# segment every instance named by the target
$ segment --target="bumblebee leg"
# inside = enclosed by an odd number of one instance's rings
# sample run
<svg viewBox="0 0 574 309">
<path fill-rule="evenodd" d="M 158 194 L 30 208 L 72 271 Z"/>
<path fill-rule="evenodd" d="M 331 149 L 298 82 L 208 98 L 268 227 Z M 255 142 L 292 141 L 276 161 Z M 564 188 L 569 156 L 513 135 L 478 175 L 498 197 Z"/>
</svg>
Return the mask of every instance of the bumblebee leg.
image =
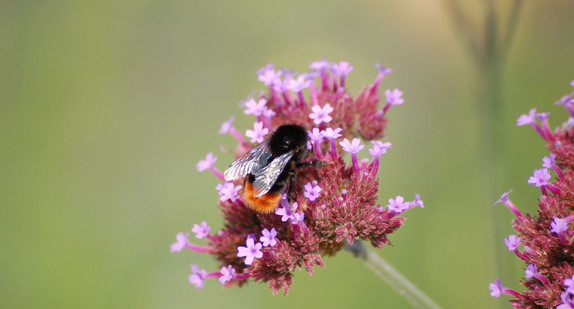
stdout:
<svg viewBox="0 0 574 309">
<path fill-rule="evenodd" d="M 289 181 L 287 194 L 288 202 L 291 202 L 296 200 L 295 193 L 295 170 L 291 170 L 288 175 Z"/>
<path fill-rule="evenodd" d="M 329 162 L 320 160 L 312 160 L 314 161 L 299 162 L 295 163 L 295 167 L 298 168 L 299 168 L 312 165 L 316 167 L 321 167 L 330 164 Z"/>
</svg>

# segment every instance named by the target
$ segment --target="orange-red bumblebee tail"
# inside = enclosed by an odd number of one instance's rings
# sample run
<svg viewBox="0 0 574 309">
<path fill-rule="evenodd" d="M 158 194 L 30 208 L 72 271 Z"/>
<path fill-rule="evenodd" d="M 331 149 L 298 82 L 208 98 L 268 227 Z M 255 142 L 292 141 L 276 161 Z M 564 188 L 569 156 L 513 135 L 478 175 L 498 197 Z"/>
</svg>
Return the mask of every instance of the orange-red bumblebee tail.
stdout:
<svg viewBox="0 0 574 309">
<path fill-rule="evenodd" d="M 248 180 L 244 182 L 243 196 L 244 200 L 248 207 L 258 212 L 265 213 L 270 213 L 274 211 L 278 207 L 281 197 L 282 193 L 273 193 L 269 192 L 260 197 L 256 197 L 253 186 Z"/>
</svg>

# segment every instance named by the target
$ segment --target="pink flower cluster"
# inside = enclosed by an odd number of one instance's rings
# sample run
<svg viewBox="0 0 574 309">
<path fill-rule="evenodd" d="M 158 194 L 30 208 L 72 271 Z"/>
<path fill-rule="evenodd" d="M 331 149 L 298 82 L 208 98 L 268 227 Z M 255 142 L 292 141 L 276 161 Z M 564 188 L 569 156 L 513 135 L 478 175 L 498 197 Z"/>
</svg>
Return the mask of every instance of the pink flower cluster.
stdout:
<svg viewBox="0 0 574 309">
<path fill-rule="evenodd" d="M 574 91 L 556 103 L 564 106 L 570 113 L 570 119 L 560 127 L 552 131 L 548 124 L 548 113 L 537 113 L 534 108 L 526 115 L 521 115 L 517 122 L 518 125 L 531 125 L 546 141 L 550 154 L 543 158 L 542 168 L 534 171 L 532 176 L 528 179 L 528 183 L 541 188 L 541 196 L 538 202 L 539 210 L 536 216 L 521 213 L 508 197 L 509 192 L 503 194 L 498 203 L 504 203 L 516 216 L 513 222 L 513 228 L 517 231 L 504 240 L 508 248 L 526 263 L 525 279 L 522 283 L 527 289 L 521 293 L 504 287 L 498 279 L 490 285 L 491 295 L 497 297 L 504 293 L 515 297 L 511 302 L 514 308 L 574 308 L 574 229 L 573 225 L 574 215 Z M 574 87 L 574 81 L 570 84 Z"/>
<path fill-rule="evenodd" d="M 386 104 L 380 104 L 378 87 L 384 76 L 392 71 L 377 64 L 379 73 L 374 83 L 366 87 L 355 98 L 345 90 L 345 78 L 354 68 L 346 62 L 332 63 L 325 60 L 312 63 L 310 72 L 296 75 L 286 70 L 275 70 L 271 64 L 258 71 L 258 77 L 269 89 L 268 94 L 246 100 L 244 113 L 256 117 L 253 127 L 242 134 L 233 126 L 234 116 L 222 125 L 220 134 L 229 133 L 236 137 L 239 144 L 235 153 L 237 157 L 253 148 L 255 143 L 261 143 L 279 126 L 285 124 L 298 124 L 308 129 L 310 156 L 307 160 L 319 160 L 325 164 L 305 166 L 297 169 L 293 191 L 295 199 L 289 202 L 284 195 L 274 213 L 264 214 L 253 211 L 244 204 L 241 194 L 243 182 L 225 182 L 223 175 L 214 165 L 217 159 L 211 152 L 197 166 L 199 171 L 210 170 L 225 183 L 218 185 L 220 210 L 224 219 L 223 229 L 213 234 L 204 221 L 192 229 L 198 239 L 208 238 L 205 247 L 190 243 L 189 234 L 179 233 L 172 247 L 172 252 L 178 252 L 184 248 L 213 255 L 221 264 L 221 271 L 209 273 L 193 265 L 189 282 L 202 289 L 206 278 L 217 277 L 224 286 L 236 285 L 241 286 L 251 280 L 267 282 L 275 294 L 281 288 L 287 294 L 295 269 L 304 268 L 313 275 L 315 265 L 324 266 L 322 256 L 336 254 L 347 242 L 351 244 L 358 239 L 368 241 L 377 248 L 390 243 L 388 236 L 400 227 L 405 219 L 401 212 L 415 206 L 424 207 L 417 193 L 415 201 L 406 201 L 401 195 L 391 198 L 388 205 L 378 204 L 379 181 L 377 177 L 380 158 L 392 145 L 381 141 L 387 121 L 386 115 L 390 106 L 404 103 L 399 89 L 386 90 Z M 359 159 L 358 155 L 365 147 L 363 140 L 371 141 L 373 147 L 368 150 L 373 160 Z M 348 152 L 351 157 L 349 164 L 343 157 Z"/>
</svg>

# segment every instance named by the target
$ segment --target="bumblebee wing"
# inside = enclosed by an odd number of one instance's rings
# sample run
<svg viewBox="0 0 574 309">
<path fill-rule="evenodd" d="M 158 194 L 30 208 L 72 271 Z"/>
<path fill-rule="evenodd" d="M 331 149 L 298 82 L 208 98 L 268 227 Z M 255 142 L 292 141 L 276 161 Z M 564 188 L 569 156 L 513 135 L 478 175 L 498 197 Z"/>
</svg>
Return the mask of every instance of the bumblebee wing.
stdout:
<svg viewBox="0 0 574 309">
<path fill-rule="evenodd" d="M 249 174 L 254 172 L 264 167 L 272 156 L 268 148 L 269 138 L 231 163 L 229 167 L 224 171 L 224 177 L 226 181 L 230 181 L 242 178 Z"/>
<path fill-rule="evenodd" d="M 295 152 L 288 152 L 276 158 L 271 162 L 267 165 L 251 173 L 254 175 L 255 179 L 252 185 L 254 189 L 256 197 L 260 197 L 268 192 L 272 188 L 280 174 L 282 173 L 285 167 L 290 160 L 293 156 Z"/>
</svg>

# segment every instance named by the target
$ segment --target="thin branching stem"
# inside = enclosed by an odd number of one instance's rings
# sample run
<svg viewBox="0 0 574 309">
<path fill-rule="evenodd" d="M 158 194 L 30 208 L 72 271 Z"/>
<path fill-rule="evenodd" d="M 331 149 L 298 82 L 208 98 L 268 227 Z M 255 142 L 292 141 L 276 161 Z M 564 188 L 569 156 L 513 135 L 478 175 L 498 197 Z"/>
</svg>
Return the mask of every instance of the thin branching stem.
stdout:
<svg viewBox="0 0 574 309">
<path fill-rule="evenodd" d="M 522 0 L 514 0 L 511 16 L 505 33 L 503 39 L 500 49 L 502 61 L 506 58 L 512 42 L 515 35 L 520 14 L 522 10 L 523 5 L 524 1 Z"/>
<path fill-rule="evenodd" d="M 459 0 L 443 0 L 446 6 L 461 39 L 468 50 L 477 67 L 477 88 L 475 99 L 479 120 L 481 159 L 480 169 L 482 173 L 483 187 L 488 204 L 492 203 L 501 190 L 503 147 L 505 143 L 505 138 L 503 122 L 503 74 L 505 61 L 515 34 L 521 9 L 523 5 L 524 0 L 514 0 L 506 28 L 502 29 L 496 6 L 501 4 L 494 0 L 485 0 L 485 6 L 484 22 L 481 26 L 472 24 L 468 15 L 461 7 Z M 512 268 L 507 254 L 503 251 L 502 246 L 494 246 L 496 272 L 500 274 L 502 278 L 512 277 Z M 501 227 L 505 221 L 489 207 L 491 222 L 491 231 L 494 241 L 498 241 L 504 237 Z"/>
</svg>

